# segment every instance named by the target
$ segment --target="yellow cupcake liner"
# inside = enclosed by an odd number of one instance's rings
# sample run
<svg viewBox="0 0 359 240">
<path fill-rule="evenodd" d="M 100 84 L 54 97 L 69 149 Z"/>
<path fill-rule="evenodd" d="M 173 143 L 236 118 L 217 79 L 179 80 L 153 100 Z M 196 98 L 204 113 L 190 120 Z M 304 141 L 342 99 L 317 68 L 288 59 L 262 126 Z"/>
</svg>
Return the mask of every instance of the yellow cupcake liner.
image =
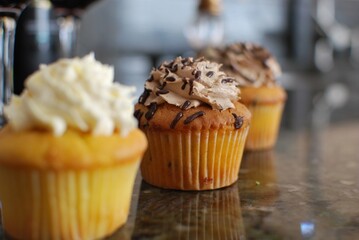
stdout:
<svg viewBox="0 0 359 240">
<path fill-rule="evenodd" d="M 248 125 L 238 130 L 222 129 L 215 130 L 195 131 L 180 132 L 172 131 L 159 131 L 148 129 L 146 133 L 149 143 L 149 147 L 141 164 L 141 172 L 144 180 L 153 185 L 164 188 L 183 190 L 198 190 L 215 189 L 231 185 L 237 180 L 239 168 L 244 148 L 245 139 L 248 132 Z"/>
<path fill-rule="evenodd" d="M 2 204 L 3 223 L 6 234 L 16 239 L 34 239 L 38 240 L 45 239 L 97 239 L 113 232 L 126 222 L 128 215 L 135 177 L 140 161 L 129 161 L 125 163 L 110 167 L 88 170 L 79 170 L 49 171 L 11 168 L 0 166 L 0 197 Z"/>
<path fill-rule="evenodd" d="M 284 106 L 284 102 L 279 102 L 272 104 L 261 104 L 259 103 L 246 105 L 252 114 L 251 124 L 245 146 L 245 150 L 258 150 L 269 149 L 273 147 L 276 143 L 280 125 L 281 119 L 282 114 Z"/>
</svg>

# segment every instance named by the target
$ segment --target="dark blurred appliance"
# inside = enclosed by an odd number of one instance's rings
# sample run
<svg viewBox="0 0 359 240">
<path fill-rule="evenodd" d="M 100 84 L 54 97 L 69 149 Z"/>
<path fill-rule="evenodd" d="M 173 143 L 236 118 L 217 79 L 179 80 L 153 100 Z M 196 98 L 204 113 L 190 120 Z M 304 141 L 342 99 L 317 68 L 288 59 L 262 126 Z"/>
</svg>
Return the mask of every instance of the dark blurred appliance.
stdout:
<svg viewBox="0 0 359 240">
<path fill-rule="evenodd" d="M 56 22 L 50 2 L 46 0 L 34 0 L 24 11 L 22 15 L 20 16 L 16 32 L 15 50 L 14 57 L 14 90 L 15 94 L 20 94 L 24 87 L 24 81 L 28 76 L 39 68 L 39 64 L 47 64 L 53 62 L 59 57 L 58 48 L 58 26 Z"/>
</svg>

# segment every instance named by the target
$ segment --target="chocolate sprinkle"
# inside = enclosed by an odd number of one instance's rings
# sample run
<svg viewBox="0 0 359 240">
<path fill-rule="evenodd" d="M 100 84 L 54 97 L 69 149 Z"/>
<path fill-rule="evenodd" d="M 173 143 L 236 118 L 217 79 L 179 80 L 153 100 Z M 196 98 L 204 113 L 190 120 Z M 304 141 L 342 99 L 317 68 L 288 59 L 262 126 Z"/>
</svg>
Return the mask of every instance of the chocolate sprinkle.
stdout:
<svg viewBox="0 0 359 240">
<path fill-rule="evenodd" d="M 175 117 L 171 123 L 170 126 L 171 129 L 175 128 L 175 127 L 178 122 L 183 116 L 183 112 L 179 112 Z"/>
<path fill-rule="evenodd" d="M 186 78 L 184 78 L 183 80 L 182 78 L 183 86 L 182 84 L 181 88 L 183 91 L 185 89 L 188 82 Z"/>
<path fill-rule="evenodd" d="M 182 59 L 181 61 L 183 65 L 182 65 L 181 69 L 183 69 L 187 66 L 191 65 L 192 62 L 191 62 L 189 58 L 184 58 L 186 59 Z"/>
<path fill-rule="evenodd" d="M 173 66 L 170 71 L 174 73 L 177 72 L 178 68 L 178 65 L 177 64 Z"/>
<path fill-rule="evenodd" d="M 145 114 L 145 118 L 149 121 L 154 115 L 157 109 L 157 103 L 153 102 L 152 102 L 149 107 L 149 109 L 147 113 Z"/>
<path fill-rule="evenodd" d="M 164 89 L 161 89 L 157 91 L 156 94 L 158 96 L 162 94 L 166 94 L 170 92 L 169 91 Z"/>
<path fill-rule="evenodd" d="M 185 125 L 189 124 L 191 122 L 197 118 L 202 116 L 205 115 L 205 112 L 201 111 L 199 111 L 195 113 L 186 118 L 184 122 Z"/>
<path fill-rule="evenodd" d="M 191 105 L 191 101 L 187 100 L 186 100 L 181 107 L 182 110 L 185 110 Z"/>
<path fill-rule="evenodd" d="M 206 73 L 207 78 L 208 77 L 212 77 L 214 74 L 214 72 L 212 71 L 210 71 Z"/>
<path fill-rule="evenodd" d="M 164 89 L 165 85 L 166 87 L 167 82 L 163 82 L 162 85 L 161 84 L 158 88 L 161 90 Z"/>
<path fill-rule="evenodd" d="M 242 127 L 243 123 L 243 117 L 238 116 L 234 113 L 232 113 L 232 114 L 235 119 L 234 125 L 235 129 L 238 129 Z"/>
<path fill-rule="evenodd" d="M 134 114 L 135 117 L 138 121 L 138 126 L 140 126 L 140 121 L 143 115 L 143 112 L 139 111 L 141 110 L 139 109 L 135 111 Z"/>
<path fill-rule="evenodd" d="M 169 62 L 171 63 L 165 64 L 164 63 L 164 67 L 168 68 L 172 68 L 172 67 L 174 63 L 174 61 Z"/>
<path fill-rule="evenodd" d="M 134 116 L 137 120 L 140 114 L 142 117 L 141 112 L 143 114 L 140 109 L 139 109 L 134 112 Z"/>
<path fill-rule="evenodd" d="M 168 77 L 166 77 L 165 80 L 170 82 L 174 82 L 176 79 L 174 77 L 170 76 Z"/>
<path fill-rule="evenodd" d="M 222 83 L 232 83 L 233 81 L 233 79 L 229 78 L 224 78 L 226 79 L 222 79 L 221 82 Z"/>
<path fill-rule="evenodd" d="M 138 103 L 140 104 L 144 104 L 148 97 L 149 97 L 151 90 L 147 89 L 144 90 L 144 91 L 139 98 L 139 99 Z"/>
<path fill-rule="evenodd" d="M 166 67 L 165 72 L 166 72 L 164 76 L 164 78 L 168 78 L 166 77 L 168 76 L 170 72 Z"/>
<path fill-rule="evenodd" d="M 201 71 L 197 71 L 195 75 L 195 79 L 199 79 L 201 75 Z"/>
<path fill-rule="evenodd" d="M 193 89 L 194 79 L 191 79 L 188 81 L 190 86 L 189 92 L 189 95 L 193 95 Z"/>
</svg>

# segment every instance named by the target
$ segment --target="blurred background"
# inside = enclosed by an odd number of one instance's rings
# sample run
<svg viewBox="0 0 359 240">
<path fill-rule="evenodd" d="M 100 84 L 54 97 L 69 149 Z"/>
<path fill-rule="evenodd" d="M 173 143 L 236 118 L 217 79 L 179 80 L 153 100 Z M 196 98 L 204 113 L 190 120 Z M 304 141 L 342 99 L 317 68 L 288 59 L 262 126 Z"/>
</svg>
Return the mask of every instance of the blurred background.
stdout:
<svg viewBox="0 0 359 240">
<path fill-rule="evenodd" d="M 276 56 L 283 69 L 283 74 L 279 80 L 289 94 L 282 122 L 283 128 L 300 129 L 310 126 L 324 126 L 333 122 L 359 120 L 359 0 L 179 0 L 98 0 L 89 5 L 85 4 L 81 9 L 65 14 L 47 0 L 34 0 L 25 10 L 19 20 L 16 34 L 14 72 L 16 93 L 22 92 L 24 79 L 38 68 L 39 63 L 50 63 L 61 57 L 66 56 L 62 42 L 63 37 L 76 43 L 74 49 L 70 49 L 66 54 L 82 56 L 90 52 L 94 52 L 98 60 L 115 66 L 115 80 L 119 82 L 137 87 L 137 96 L 142 92 L 144 81 L 148 78 L 150 69 L 164 60 L 169 60 L 179 55 L 186 56 L 194 56 L 197 50 L 208 45 L 220 45 L 240 41 L 250 41 L 264 45 Z M 68 21 L 69 14 L 75 21 Z M 72 34 L 75 29 L 77 38 Z"/>
</svg>

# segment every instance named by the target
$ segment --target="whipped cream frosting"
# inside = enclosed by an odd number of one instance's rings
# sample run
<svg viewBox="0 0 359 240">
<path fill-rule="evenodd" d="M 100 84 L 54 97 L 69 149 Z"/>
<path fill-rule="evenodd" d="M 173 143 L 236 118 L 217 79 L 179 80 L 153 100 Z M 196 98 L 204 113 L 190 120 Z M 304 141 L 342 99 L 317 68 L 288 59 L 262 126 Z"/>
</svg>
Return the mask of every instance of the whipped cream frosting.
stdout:
<svg viewBox="0 0 359 240">
<path fill-rule="evenodd" d="M 110 135 L 118 131 L 123 137 L 137 126 L 137 122 L 133 115 L 132 95 L 135 91 L 135 87 L 128 87 L 113 82 L 114 78 L 114 71 L 113 67 L 99 63 L 101 62 L 96 61 L 92 53 L 82 58 L 66 59 L 62 59 L 50 65 L 41 65 L 39 70 L 33 74 L 27 79 L 25 84 L 26 88 L 20 96 L 13 96 L 9 105 L 5 107 L 5 113 L 9 121 L 10 126 L 17 131 L 21 131 L 29 129 L 37 129 L 51 131 L 55 136 L 60 136 L 69 128 L 96 135 Z"/>
<path fill-rule="evenodd" d="M 221 65 L 216 63 L 207 61 L 202 58 L 196 59 L 178 57 L 172 61 L 163 63 L 159 67 L 152 70 L 150 77 L 145 84 L 145 89 L 139 100 L 139 103 L 149 106 L 154 103 L 158 104 L 167 103 L 180 107 L 184 110 L 189 108 L 196 107 L 202 104 L 208 104 L 212 109 L 223 110 L 234 107 L 233 101 L 237 101 L 239 98 L 240 90 L 236 87 L 236 83 L 233 78 L 229 77 L 223 72 L 219 70 Z"/>
<path fill-rule="evenodd" d="M 281 75 L 281 70 L 280 66 L 274 57 L 270 53 L 268 50 L 261 46 L 250 43 L 235 43 L 222 48 L 208 48 L 198 54 L 199 56 L 203 56 L 210 60 L 223 64 L 222 69 L 224 71 L 229 75 L 235 78 L 237 82 L 240 86 L 250 86 L 254 87 L 267 86 L 272 86 L 276 85 L 276 78 Z"/>
</svg>

